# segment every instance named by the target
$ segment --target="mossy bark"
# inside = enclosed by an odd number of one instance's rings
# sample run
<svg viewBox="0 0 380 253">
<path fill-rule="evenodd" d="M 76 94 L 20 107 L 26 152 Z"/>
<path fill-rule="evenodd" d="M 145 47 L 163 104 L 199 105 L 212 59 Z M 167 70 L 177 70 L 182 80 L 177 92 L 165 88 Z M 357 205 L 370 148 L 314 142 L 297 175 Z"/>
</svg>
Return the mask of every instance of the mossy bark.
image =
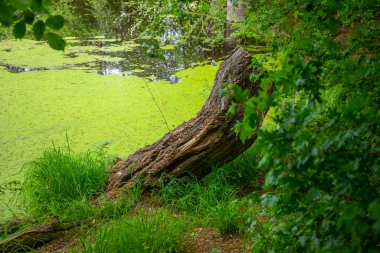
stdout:
<svg viewBox="0 0 380 253">
<path fill-rule="evenodd" d="M 26 252 L 43 244 L 51 241 L 61 236 L 61 232 L 72 228 L 74 224 L 66 223 L 62 223 L 56 219 L 52 219 L 49 223 L 29 227 L 21 231 L 11 235 L 5 239 L 0 242 L 0 252 Z"/>
</svg>

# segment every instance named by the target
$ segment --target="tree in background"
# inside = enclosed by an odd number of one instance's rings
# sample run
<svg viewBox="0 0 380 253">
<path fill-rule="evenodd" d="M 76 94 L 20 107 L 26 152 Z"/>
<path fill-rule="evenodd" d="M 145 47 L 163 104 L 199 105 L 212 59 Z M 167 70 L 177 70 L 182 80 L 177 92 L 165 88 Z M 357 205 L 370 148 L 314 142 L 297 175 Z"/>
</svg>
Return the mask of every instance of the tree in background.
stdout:
<svg viewBox="0 0 380 253">
<path fill-rule="evenodd" d="M 4 27 L 12 30 L 12 34 L 16 39 L 20 39 L 30 34 L 37 40 L 46 40 L 53 49 L 60 50 L 64 50 L 66 43 L 62 37 L 67 36 L 76 36 L 84 38 L 96 35 L 103 35 L 107 37 L 118 38 L 122 40 L 134 38 L 138 36 L 157 18 L 156 14 L 161 5 L 160 1 L 145 0 L 141 1 L 123 0 L 123 1 L 85 0 L 28 0 L 24 1 L 18 0 L 0 0 L 0 23 Z"/>
<path fill-rule="evenodd" d="M 68 25 L 66 27 L 68 34 L 84 38 L 96 35 L 102 35 L 111 38 L 117 38 L 123 40 L 135 38 L 139 36 L 153 21 L 156 17 L 156 14 L 161 6 L 161 1 L 143 0 L 139 1 L 127 0 L 115 0 L 111 1 L 99 0 L 58 0 L 54 5 L 54 10 L 67 18 Z"/>
</svg>

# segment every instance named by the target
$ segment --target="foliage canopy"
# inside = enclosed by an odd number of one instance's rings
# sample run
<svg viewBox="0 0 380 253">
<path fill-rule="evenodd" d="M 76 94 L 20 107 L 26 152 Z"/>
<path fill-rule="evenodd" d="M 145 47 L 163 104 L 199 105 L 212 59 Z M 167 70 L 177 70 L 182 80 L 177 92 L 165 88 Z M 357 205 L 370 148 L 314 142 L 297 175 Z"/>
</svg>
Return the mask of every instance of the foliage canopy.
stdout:
<svg viewBox="0 0 380 253">
<path fill-rule="evenodd" d="M 259 1 L 253 6 L 254 11 L 249 13 L 246 22 L 256 22 L 250 34 L 273 34 L 270 43 L 272 51 L 260 61 L 252 63 L 257 67 L 262 68 L 266 57 L 275 57 L 281 62 L 278 70 L 270 70 L 266 77 L 253 73 L 252 78 L 261 78 L 264 83 L 275 83 L 276 91 L 270 99 L 266 100 L 264 95 L 242 101 L 245 105 L 245 118 L 239 123 L 237 128 L 243 141 L 252 134 L 251 130 L 256 123 L 255 110 L 271 106 L 276 112 L 273 119 L 277 124 L 277 128 L 270 130 L 261 129 L 259 135 L 263 138 L 261 166 L 269 169 L 266 179 L 266 188 L 270 191 L 261 198 L 262 203 L 271 206 L 265 215 L 269 215 L 277 219 L 269 228 L 253 235 L 253 251 L 293 252 L 298 251 L 323 252 L 374 252 L 379 249 L 380 233 L 380 187 L 379 146 L 379 71 L 380 67 L 379 48 L 379 5 L 372 1 L 281 1 L 282 4 Z M 241 26 L 247 30 L 247 23 Z"/>
<path fill-rule="evenodd" d="M 252 64 L 254 70 L 251 74 L 252 81 L 260 80 L 267 86 L 275 84 L 275 91 L 268 100 L 264 89 L 258 96 L 250 98 L 246 92 L 239 87 L 228 85 L 225 94 L 235 98 L 237 102 L 245 104 L 245 118 L 234 127 L 243 141 L 253 135 L 257 120 L 256 111 L 271 108 L 276 127 L 259 129 L 261 158 L 260 167 L 268 170 L 265 187 L 268 192 L 261 197 L 262 204 L 266 207 L 260 215 L 272 218 L 265 224 L 252 223 L 253 252 L 375 252 L 379 250 L 380 232 L 380 192 L 379 137 L 380 108 L 379 103 L 380 60 L 379 55 L 379 24 L 380 6 L 378 1 L 339 0 L 323 1 L 263 1 L 233 1 L 236 5 L 245 4 L 247 9 L 245 18 L 234 23 L 235 34 L 246 45 L 256 47 L 263 44 L 270 47 L 269 53 L 255 58 Z M 217 30 L 218 16 L 209 6 L 218 2 L 200 1 L 171 1 L 168 12 L 190 27 L 189 33 L 200 35 L 195 31 L 204 31 L 205 23 L 213 32 L 214 40 L 218 41 L 218 35 L 226 32 L 224 26 Z"/>
<path fill-rule="evenodd" d="M 45 38 L 50 46 L 54 49 L 59 50 L 64 50 L 66 43 L 61 36 L 54 32 L 45 32 L 50 29 L 51 31 L 59 30 L 63 27 L 65 20 L 61 15 L 51 15 L 50 13 L 52 4 L 51 0 L 0 0 L 0 22 L 2 26 L 8 27 L 13 26 L 12 33 L 16 39 L 22 39 L 26 34 L 28 25 L 32 26 L 33 35 L 38 40 Z M 42 16 L 47 15 L 47 18 Z"/>
</svg>

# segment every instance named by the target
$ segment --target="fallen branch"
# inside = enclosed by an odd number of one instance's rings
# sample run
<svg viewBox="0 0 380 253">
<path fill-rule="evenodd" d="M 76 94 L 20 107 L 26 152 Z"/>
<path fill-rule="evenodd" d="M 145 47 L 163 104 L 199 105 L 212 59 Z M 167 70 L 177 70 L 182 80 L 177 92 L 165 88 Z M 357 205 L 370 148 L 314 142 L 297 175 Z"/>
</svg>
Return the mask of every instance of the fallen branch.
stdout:
<svg viewBox="0 0 380 253">
<path fill-rule="evenodd" d="M 8 237 L 2 241 L 0 241 L 0 252 L 13 252 L 28 251 L 52 240 L 59 237 L 62 231 L 65 231 L 72 228 L 74 224 L 68 223 L 62 223 L 56 219 L 52 219 L 50 223 L 39 225 L 34 226 L 27 228 Z"/>
</svg>

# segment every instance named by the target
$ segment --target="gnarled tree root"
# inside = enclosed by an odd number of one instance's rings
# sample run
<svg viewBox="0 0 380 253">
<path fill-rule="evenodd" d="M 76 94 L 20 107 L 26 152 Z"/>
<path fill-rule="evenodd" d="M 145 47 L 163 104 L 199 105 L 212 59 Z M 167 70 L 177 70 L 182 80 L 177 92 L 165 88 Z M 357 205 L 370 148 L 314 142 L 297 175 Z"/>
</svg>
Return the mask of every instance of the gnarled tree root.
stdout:
<svg viewBox="0 0 380 253">
<path fill-rule="evenodd" d="M 15 252 L 30 251 L 30 250 L 59 237 L 63 231 L 73 228 L 73 224 L 69 223 L 62 223 L 56 219 L 52 219 L 49 223 L 34 226 L 27 228 L 8 237 L 0 242 L 0 252 Z"/>
</svg>

